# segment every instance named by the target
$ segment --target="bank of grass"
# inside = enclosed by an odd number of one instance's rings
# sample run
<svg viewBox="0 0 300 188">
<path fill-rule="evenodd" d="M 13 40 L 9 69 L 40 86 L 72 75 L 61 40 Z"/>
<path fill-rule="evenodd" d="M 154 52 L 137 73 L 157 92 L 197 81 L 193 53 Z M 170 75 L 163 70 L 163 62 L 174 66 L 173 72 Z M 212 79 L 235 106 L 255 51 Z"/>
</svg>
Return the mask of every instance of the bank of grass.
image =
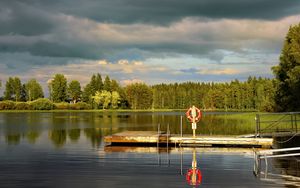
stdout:
<svg viewBox="0 0 300 188">
<path fill-rule="evenodd" d="M 160 112 L 177 111 L 181 110 L 184 111 L 181 109 L 136 109 L 138 110 L 130 109 L 93 109 L 91 105 L 84 102 L 79 102 L 75 104 L 65 103 L 67 102 L 58 103 L 54 103 L 48 99 L 44 98 L 42 98 L 34 101 L 26 102 L 22 102 L 8 101 L 10 100 L 4 101 L 0 101 L 0 112 L 151 112 L 155 111 L 156 112 Z"/>
<path fill-rule="evenodd" d="M 293 130 L 297 127 L 297 123 L 300 119 L 300 114 L 292 113 L 281 113 L 253 112 L 245 113 L 234 113 L 222 114 L 218 115 L 218 118 L 222 118 L 223 119 L 239 121 L 243 126 L 243 128 L 247 128 L 255 130 L 256 128 L 257 123 L 258 121 L 260 132 L 261 133 L 265 133 L 281 131 L 289 131 Z"/>
</svg>

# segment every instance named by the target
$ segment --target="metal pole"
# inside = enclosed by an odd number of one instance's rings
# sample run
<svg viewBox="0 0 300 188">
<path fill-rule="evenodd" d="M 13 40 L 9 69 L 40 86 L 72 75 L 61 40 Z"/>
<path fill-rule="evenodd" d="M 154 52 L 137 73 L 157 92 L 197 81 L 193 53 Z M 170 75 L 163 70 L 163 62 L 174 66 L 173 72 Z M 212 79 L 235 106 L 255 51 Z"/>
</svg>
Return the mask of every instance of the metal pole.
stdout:
<svg viewBox="0 0 300 188">
<path fill-rule="evenodd" d="M 157 148 L 158 160 L 158 165 L 160 165 L 160 159 L 159 146 L 160 132 L 160 125 L 158 122 L 158 130 L 157 128 L 158 132 L 157 144 Z"/>
<path fill-rule="evenodd" d="M 157 145 L 157 149 L 159 149 L 159 145 L 160 133 L 160 124 L 158 122 L 158 130 L 157 128 L 158 132 Z"/>
<path fill-rule="evenodd" d="M 255 121 L 256 119 L 256 132 L 255 137 L 257 138 L 259 134 L 260 130 L 259 125 L 260 117 L 259 119 L 259 114 L 256 114 Z"/>
<path fill-rule="evenodd" d="M 292 132 L 294 128 L 293 123 L 294 125 L 293 120 L 293 113 L 290 113 L 291 118 L 291 122 L 292 130 Z"/>
<path fill-rule="evenodd" d="M 180 161 L 181 167 L 180 170 L 181 168 L 180 175 L 183 175 L 183 155 L 182 148 L 180 145 L 180 158 L 181 156 Z"/>
<path fill-rule="evenodd" d="M 295 122 L 295 127 L 297 133 L 297 115 L 296 113 L 294 118 Z"/>
<path fill-rule="evenodd" d="M 170 135 L 169 122 L 167 125 L 167 154 L 168 166 L 170 166 L 169 152 L 169 133 Z"/>
<path fill-rule="evenodd" d="M 167 125 L 167 150 L 168 152 L 169 140 L 169 122 Z"/>
<path fill-rule="evenodd" d="M 180 131 L 181 139 L 183 136 L 183 132 L 182 134 L 183 129 L 182 131 L 183 127 L 183 116 L 181 114 L 180 125 Z"/>
<path fill-rule="evenodd" d="M 196 138 L 196 131 L 197 130 L 193 129 L 193 138 Z"/>
</svg>

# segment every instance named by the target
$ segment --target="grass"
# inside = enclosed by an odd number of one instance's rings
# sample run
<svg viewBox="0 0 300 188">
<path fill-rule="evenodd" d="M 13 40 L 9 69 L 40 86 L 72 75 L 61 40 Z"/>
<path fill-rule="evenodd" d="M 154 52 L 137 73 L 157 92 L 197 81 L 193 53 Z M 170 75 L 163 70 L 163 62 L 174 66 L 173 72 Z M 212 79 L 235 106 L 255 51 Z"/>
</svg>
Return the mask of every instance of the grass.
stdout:
<svg viewBox="0 0 300 188">
<path fill-rule="evenodd" d="M 35 112 L 166 112 L 179 111 L 183 111 L 185 110 L 173 109 L 144 109 L 146 110 L 140 109 L 136 110 L 128 109 L 100 109 L 82 110 L 69 110 L 63 109 L 61 110 L 55 109 L 51 110 L 0 110 L 0 114 L 2 112 L 8 113 L 12 113 Z"/>
</svg>

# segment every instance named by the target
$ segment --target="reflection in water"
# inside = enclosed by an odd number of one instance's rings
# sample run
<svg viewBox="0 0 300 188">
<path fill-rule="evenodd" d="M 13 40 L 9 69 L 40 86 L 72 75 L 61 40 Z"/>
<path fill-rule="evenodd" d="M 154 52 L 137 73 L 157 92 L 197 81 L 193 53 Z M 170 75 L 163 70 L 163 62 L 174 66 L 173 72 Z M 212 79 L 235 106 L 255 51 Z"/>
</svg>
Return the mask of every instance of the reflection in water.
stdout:
<svg viewBox="0 0 300 188">
<path fill-rule="evenodd" d="M 49 138 L 56 147 L 59 148 L 63 146 L 66 142 L 67 137 L 67 133 L 66 130 L 53 130 L 49 131 Z"/>
<path fill-rule="evenodd" d="M 17 144 L 21 143 L 23 139 L 28 141 L 31 144 L 35 144 L 38 138 L 45 133 L 48 137 L 40 138 L 43 140 L 47 139 L 53 143 L 56 147 L 62 147 L 69 141 L 76 142 L 80 139 L 81 133 L 90 140 L 93 147 L 99 147 L 104 136 L 123 131 L 138 131 L 142 130 L 149 131 L 156 131 L 159 122 L 161 126 L 161 130 L 166 130 L 168 123 L 170 126 L 170 134 L 180 134 L 180 117 L 184 112 L 54 112 L 46 112 L 42 113 L 36 112 L 28 112 L 26 113 L 0 113 L 0 136 L 4 136 L 5 140 L 7 144 Z M 199 125 L 202 128 L 197 130 L 197 134 L 233 134 L 231 135 L 251 133 L 253 130 L 249 129 L 251 122 L 247 122 L 243 120 L 232 119 L 230 116 L 220 114 L 206 113 Z M 191 134 L 192 130 L 190 125 L 189 127 L 185 121 L 183 123 L 183 134 Z"/>
<path fill-rule="evenodd" d="M 161 125 L 161 130 L 166 130 L 168 123 L 170 126 L 170 134 L 180 134 L 180 116 L 184 114 L 183 112 L 54 112 L 46 112 L 42 113 L 36 112 L 29 112 L 25 113 L 0 113 L 0 135 L 4 135 L 7 144 L 18 144 L 25 138 L 30 144 L 35 144 L 38 138 L 44 133 L 49 134 L 48 139 L 57 147 L 61 147 L 70 140 L 72 142 L 79 141 L 82 131 L 84 132 L 84 136 L 88 137 L 94 147 L 99 146 L 101 140 L 104 136 L 123 131 L 138 131 L 142 130 L 149 131 L 156 131 L 159 122 Z M 230 134 L 234 135 L 239 134 L 245 134 L 254 132 L 249 125 L 254 122 L 248 122 L 242 119 L 241 120 L 233 119 L 225 114 L 204 113 L 203 118 L 199 125 L 202 128 L 197 130 L 197 134 Z M 185 121 L 183 123 L 183 134 L 191 134 L 192 130 L 190 125 L 189 127 Z"/>
<path fill-rule="evenodd" d="M 79 140 L 81 131 L 80 129 L 70 129 L 72 130 L 68 130 L 68 135 L 71 141 L 75 142 Z"/>
<path fill-rule="evenodd" d="M 191 168 L 187 170 L 186 176 L 186 180 L 189 185 L 196 186 L 201 184 L 202 180 L 202 174 L 199 168 L 197 168 L 197 161 L 196 154 L 196 150 L 194 147 L 193 151 L 193 155 L 192 166 Z"/>
<path fill-rule="evenodd" d="M 101 129 L 87 128 L 88 129 L 84 129 L 84 133 L 86 137 L 87 138 L 89 139 L 93 147 L 99 147 L 101 145 L 102 137 L 102 131 Z"/>
<path fill-rule="evenodd" d="M 261 173 L 260 179 L 264 181 L 271 181 L 277 184 L 283 184 L 290 187 L 300 187 L 300 166 L 299 164 L 300 162 L 298 157 L 286 157 L 284 158 L 275 158 L 271 160 L 271 164 L 266 163 L 265 170 L 265 171 Z"/>
<path fill-rule="evenodd" d="M 28 131 L 26 135 L 26 137 L 29 143 L 34 144 L 38 138 L 39 137 L 39 133 L 35 131 Z"/>
<path fill-rule="evenodd" d="M 7 135 L 6 137 L 6 141 L 9 145 L 10 144 L 16 145 L 20 143 L 21 139 L 21 134 L 15 134 L 11 135 Z"/>
</svg>

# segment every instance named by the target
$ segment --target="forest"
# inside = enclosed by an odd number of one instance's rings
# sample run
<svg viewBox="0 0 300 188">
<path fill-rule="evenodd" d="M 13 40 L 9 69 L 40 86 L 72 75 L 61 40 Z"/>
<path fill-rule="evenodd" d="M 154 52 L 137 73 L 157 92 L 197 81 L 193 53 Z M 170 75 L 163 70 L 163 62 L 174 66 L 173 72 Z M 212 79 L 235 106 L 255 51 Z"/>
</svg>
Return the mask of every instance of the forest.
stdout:
<svg viewBox="0 0 300 188">
<path fill-rule="evenodd" d="M 3 100 L 0 104 L 0 109 L 41 109 L 45 108 L 54 109 L 72 109 L 77 107 L 85 109 L 180 109 L 184 109 L 192 105 L 196 105 L 203 109 L 210 110 L 235 110 L 274 111 L 275 80 L 263 78 L 249 77 L 247 81 L 242 82 L 235 80 L 228 83 L 218 83 L 190 82 L 166 84 L 161 84 L 149 86 L 143 83 L 135 83 L 122 87 L 116 80 L 112 79 L 107 75 L 103 82 L 101 74 L 97 73 L 92 76 L 88 84 L 82 88 L 80 82 L 76 80 L 72 80 L 68 82 L 63 74 L 56 74 L 48 86 L 50 95 L 49 99 L 40 100 L 44 97 L 44 92 L 40 84 L 34 78 L 23 85 L 19 77 L 10 77 L 6 82 Z M 39 101 L 42 104 L 34 104 Z M 50 103 L 54 103 L 52 107 Z"/>
</svg>

